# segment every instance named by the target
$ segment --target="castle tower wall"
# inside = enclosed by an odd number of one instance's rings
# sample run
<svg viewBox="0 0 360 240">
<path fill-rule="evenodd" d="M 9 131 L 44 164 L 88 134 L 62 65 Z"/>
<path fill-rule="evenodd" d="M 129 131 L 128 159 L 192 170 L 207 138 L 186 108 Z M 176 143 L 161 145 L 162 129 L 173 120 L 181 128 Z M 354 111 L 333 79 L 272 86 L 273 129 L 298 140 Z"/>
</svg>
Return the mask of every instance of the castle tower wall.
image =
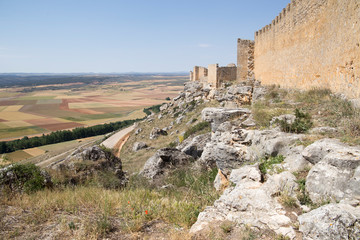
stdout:
<svg viewBox="0 0 360 240">
<path fill-rule="evenodd" d="M 237 44 L 237 80 L 240 81 L 246 81 L 246 80 L 254 78 L 254 47 L 255 43 L 254 41 L 248 40 L 238 39 Z"/>
<path fill-rule="evenodd" d="M 255 78 L 265 84 L 279 84 L 284 87 L 305 89 L 329 87 L 334 92 L 344 93 L 348 98 L 360 98 L 360 0 L 293 0 L 271 23 L 255 33 Z"/>
</svg>

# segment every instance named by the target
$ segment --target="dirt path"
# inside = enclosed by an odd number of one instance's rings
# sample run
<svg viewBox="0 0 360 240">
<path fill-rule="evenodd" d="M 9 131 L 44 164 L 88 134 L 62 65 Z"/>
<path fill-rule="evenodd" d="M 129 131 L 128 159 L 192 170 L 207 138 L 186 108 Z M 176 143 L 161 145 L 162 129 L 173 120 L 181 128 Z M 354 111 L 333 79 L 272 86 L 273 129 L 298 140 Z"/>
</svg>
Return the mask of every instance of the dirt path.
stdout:
<svg viewBox="0 0 360 240">
<path fill-rule="evenodd" d="M 100 144 L 108 148 L 113 149 L 114 149 L 119 142 L 123 142 L 122 140 L 127 137 L 130 133 L 132 131 L 135 129 L 135 125 L 133 125 L 129 127 L 121 130 L 110 137 Z M 120 145 L 117 146 L 117 147 L 118 148 Z"/>
</svg>

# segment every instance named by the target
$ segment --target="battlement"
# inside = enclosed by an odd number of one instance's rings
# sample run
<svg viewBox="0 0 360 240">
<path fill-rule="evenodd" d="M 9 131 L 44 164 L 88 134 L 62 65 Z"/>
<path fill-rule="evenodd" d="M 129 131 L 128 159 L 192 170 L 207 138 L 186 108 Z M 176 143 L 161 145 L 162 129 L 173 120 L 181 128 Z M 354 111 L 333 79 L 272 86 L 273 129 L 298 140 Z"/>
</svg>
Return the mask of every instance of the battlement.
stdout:
<svg viewBox="0 0 360 240">
<path fill-rule="evenodd" d="M 291 1 L 271 22 L 271 23 L 265 26 L 261 29 L 255 32 L 254 39 L 258 41 L 265 38 L 269 35 L 279 34 L 288 32 L 293 30 L 296 26 L 300 26 L 305 22 L 317 17 L 323 6 L 327 4 L 328 0 L 291 0 Z"/>
<path fill-rule="evenodd" d="M 360 12 L 360 0 L 292 0 L 271 22 L 255 33 L 255 66 L 254 70 L 255 78 L 265 84 L 279 84 L 284 87 L 305 89 L 326 87 L 335 92 L 343 93 L 350 98 L 360 98 L 360 24 L 359 20 Z"/>
</svg>

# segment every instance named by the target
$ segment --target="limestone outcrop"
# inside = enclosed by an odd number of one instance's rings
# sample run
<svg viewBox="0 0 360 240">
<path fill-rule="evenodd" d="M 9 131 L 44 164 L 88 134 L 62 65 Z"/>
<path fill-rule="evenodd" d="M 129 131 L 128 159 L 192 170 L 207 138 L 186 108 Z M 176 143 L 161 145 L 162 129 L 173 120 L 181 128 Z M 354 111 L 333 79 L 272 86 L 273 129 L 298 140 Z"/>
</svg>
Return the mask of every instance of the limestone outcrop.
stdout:
<svg viewBox="0 0 360 240">
<path fill-rule="evenodd" d="M 300 226 L 299 229 L 304 235 L 304 240 L 320 240 L 353 239 L 360 239 L 360 208 L 352 206 L 348 204 L 342 203 L 337 204 L 329 204 L 321 207 L 303 215 L 299 216 L 299 222 Z"/>
<path fill-rule="evenodd" d="M 177 149 L 171 148 L 164 148 L 159 150 L 154 154 L 154 155 L 147 160 L 140 174 L 145 177 L 149 179 L 153 179 L 160 175 L 164 174 L 165 173 L 170 169 L 183 165 L 190 162 L 192 158 L 188 155 L 184 153 Z"/>
</svg>

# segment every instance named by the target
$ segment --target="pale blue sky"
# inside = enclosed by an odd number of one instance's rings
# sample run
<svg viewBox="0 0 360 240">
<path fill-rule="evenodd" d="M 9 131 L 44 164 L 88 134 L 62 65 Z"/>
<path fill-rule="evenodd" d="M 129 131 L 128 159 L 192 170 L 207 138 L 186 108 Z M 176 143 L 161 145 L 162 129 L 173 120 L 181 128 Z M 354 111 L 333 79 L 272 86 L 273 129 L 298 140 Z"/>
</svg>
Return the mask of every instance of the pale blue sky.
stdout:
<svg viewBox="0 0 360 240">
<path fill-rule="evenodd" d="M 193 65 L 201 65 L 206 66 L 211 63 L 218 63 L 223 66 L 232 62 L 236 63 L 236 38 L 252 39 L 255 31 L 270 23 L 291 0 L 176 0 L 0 0 L 0 72 L 50 72 L 61 73 L 84 72 L 162 72 L 189 71 Z"/>
</svg>

